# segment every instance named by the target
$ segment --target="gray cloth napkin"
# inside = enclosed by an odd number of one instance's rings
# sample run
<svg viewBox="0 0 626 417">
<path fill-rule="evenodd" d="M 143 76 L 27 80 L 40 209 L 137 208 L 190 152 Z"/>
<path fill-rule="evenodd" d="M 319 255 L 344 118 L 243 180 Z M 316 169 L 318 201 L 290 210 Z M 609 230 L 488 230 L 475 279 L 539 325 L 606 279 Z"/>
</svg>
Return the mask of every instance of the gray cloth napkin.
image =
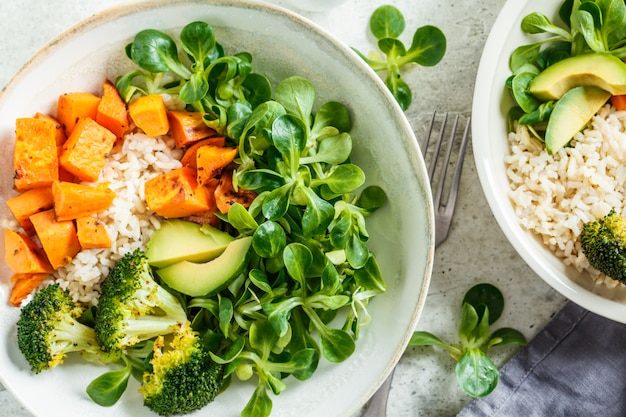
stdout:
<svg viewBox="0 0 626 417">
<path fill-rule="evenodd" d="M 626 416 L 626 325 L 601 317 L 582 308 L 569 301 L 542 330 L 500 370 L 500 380 L 496 389 L 488 397 L 473 400 L 456 417 L 472 417 L 485 416 L 511 417 L 522 416 L 527 417 L 594 416 L 611 417 Z"/>
</svg>

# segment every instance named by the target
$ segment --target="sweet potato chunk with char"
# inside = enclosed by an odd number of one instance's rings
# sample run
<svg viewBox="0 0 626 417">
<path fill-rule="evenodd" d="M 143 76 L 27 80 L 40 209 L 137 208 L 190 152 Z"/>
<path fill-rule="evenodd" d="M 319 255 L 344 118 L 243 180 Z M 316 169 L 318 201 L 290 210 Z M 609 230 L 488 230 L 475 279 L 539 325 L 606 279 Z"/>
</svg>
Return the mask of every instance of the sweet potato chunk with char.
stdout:
<svg viewBox="0 0 626 417">
<path fill-rule="evenodd" d="M 207 188 L 197 184 L 196 173 L 194 169 L 187 167 L 182 167 L 156 177 L 150 180 L 145 183 L 145 190 L 146 202 L 149 208 L 156 213 L 165 217 L 172 218 L 184 217 L 200 213 L 206 211 L 210 208 L 209 200 L 210 196 Z"/>
<path fill-rule="evenodd" d="M 212 179 L 209 183 L 204 185 L 208 192 L 208 201 L 209 209 L 203 212 L 185 217 L 186 220 L 200 224 L 208 224 L 216 226 L 221 222 L 220 218 L 216 215 L 217 207 L 215 197 L 215 191 L 220 181 L 216 179 Z"/>
<path fill-rule="evenodd" d="M 82 249 L 107 248 L 111 248 L 112 242 L 103 223 L 94 217 L 88 216 L 82 217 L 76 219 L 77 236 Z"/>
<path fill-rule="evenodd" d="M 212 179 L 219 175 L 223 169 L 229 165 L 235 158 L 238 154 L 238 148 L 228 148 L 212 146 L 202 146 L 197 151 L 197 179 L 199 184 L 203 185 L 208 183 Z"/>
<path fill-rule="evenodd" d="M 183 166 L 187 166 L 196 169 L 197 167 L 197 151 L 200 147 L 210 145 L 210 146 L 225 147 L 225 137 L 221 136 L 213 137 L 201 140 L 193 144 L 186 149 L 180 161 Z"/>
<path fill-rule="evenodd" d="M 47 210 L 52 208 L 54 204 L 51 187 L 44 187 L 28 190 L 7 200 L 6 203 L 9 209 L 24 231 L 29 236 L 34 234 L 35 232 L 29 217 L 36 213 Z"/>
<path fill-rule="evenodd" d="M 62 124 L 53 117 L 49 115 L 42 113 L 35 113 L 35 118 L 47 120 L 51 121 L 55 124 L 56 132 L 57 156 L 61 154 L 63 145 L 67 139 L 67 134 L 66 136 L 65 130 Z M 65 181 L 74 181 L 75 177 L 64 169 L 63 167 L 59 166 L 58 179 Z"/>
<path fill-rule="evenodd" d="M 223 214 L 227 214 L 231 206 L 236 203 L 240 203 L 245 207 L 249 207 L 258 194 L 255 192 L 241 189 L 235 190 L 232 181 L 232 171 L 224 171 L 221 175 L 217 186 L 214 193 L 217 209 Z"/>
<path fill-rule="evenodd" d="M 167 115 L 167 111 L 162 96 L 155 94 L 145 96 L 141 96 L 130 102 L 128 109 L 130 117 L 137 127 L 138 127 L 147 135 L 152 137 L 164 135 L 169 132 L 169 123 Z"/>
<path fill-rule="evenodd" d="M 17 232 L 10 229 L 5 229 L 5 261 L 11 270 L 15 273 L 49 273 L 54 270 L 48 261 L 45 254 L 41 248 L 36 245 L 36 243 L 23 233 Z"/>
<path fill-rule="evenodd" d="M 63 126 L 58 120 L 51 116 L 43 113 L 37 112 L 34 117 L 37 119 L 47 120 L 53 123 L 55 127 L 55 141 L 58 149 L 60 148 L 66 140 L 67 136 L 65 133 Z"/>
<path fill-rule="evenodd" d="M 50 263 L 55 270 L 69 263 L 80 250 L 80 246 L 76 232 L 76 228 L 72 220 L 64 221 L 56 221 L 54 209 L 35 214 L 30 218 L 44 250 Z"/>
<path fill-rule="evenodd" d="M 49 273 L 53 271 L 52 267 L 41 248 L 36 245 L 34 241 L 24 234 L 9 229 L 5 229 L 5 237 L 4 241 L 5 247 L 5 261 L 11 270 L 15 273 Z"/>
<path fill-rule="evenodd" d="M 173 111 L 168 111 L 168 119 L 172 136 L 175 141 L 177 146 L 182 148 L 203 139 L 217 135 L 216 131 L 205 124 L 203 120 L 203 114 L 199 112 Z"/>
<path fill-rule="evenodd" d="M 16 137 L 14 153 L 14 186 L 19 192 L 28 189 L 48 186 L 58 179 L 59 168 L 58 163 L 56 141 L 56 128 L 54 123 L 48 120 L 33 118 L 17 118 L 16 123 Z"/>
<path fill-rule="evenodd" d="M 12 285 L 9 300 L 13 306 L 19 307 L 23 301 L 29 295 L 50 275 L 47 273 L 16 273 L 11 278 Z"/>
<path fill-rule="evenodd" d="M 74 219 L 98 213 L 108 209 L 112 203 L 116 195 L 113 191 L 109 189 L 108 183 L 99 183 L 95 186 L 58 181 L 52 185 L 52 193 L 54 201 L 54 208 L 57 220 L 61 221 Z"/>
<path fill-rule="evenodd" d="M 60 95 L 57 102 L 57 111 L 56 118 L 64 127 L 66 136 L 70 136 L 79 120 L 83 118 L 90 118 L 95 120 L 97 113 L 97 109 L 101 99 L 102 98 L 88 92 L 73 92 Z"/>
<path fill-rule="evenodd" d="M 103 84 L 103 94 L 97 109 L 96 122 L 109 130 L 120 140 L 127 133 L 130 127 L 126 103 L 121 97 L 114 84 L 106 79 Z"/>
<path fill-rule="evenodd" d="M 81 180 L 91 182 L 96 182 L 105 164 L 106 159 L 112 148 L 116 140 L 116 136 L 107 129 L 101 126 L 94 120 L 90 118 L 84 118 L 79 121 L 74 130 L 63 146 L 63 150 L 59 158 L 59 162 L 61 166 Z"/>
</svg>

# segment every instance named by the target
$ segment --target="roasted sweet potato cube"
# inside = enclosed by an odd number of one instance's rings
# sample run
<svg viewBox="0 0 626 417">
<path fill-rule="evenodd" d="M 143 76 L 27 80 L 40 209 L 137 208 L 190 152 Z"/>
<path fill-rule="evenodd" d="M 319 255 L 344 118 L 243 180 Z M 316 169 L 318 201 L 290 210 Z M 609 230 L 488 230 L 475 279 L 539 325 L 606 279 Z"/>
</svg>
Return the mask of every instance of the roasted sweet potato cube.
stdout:
<svg viewBox="0 0 626 417">
<path fill-rule="evenodd" d="M 182 148 L 203 139 L 217 135 L 216 131 L 205 124 L 203 120 L 203 114 L 199 112 L 173 111 L 168 111 L 168 119 L 172 136 L 175 141 L 177 146 Z"/>
<path fill-rule="evenodd" d="M 53 268 L 57 269 L 69 263 L 80 250 L 80 246 L 76 232 L 76 228 L 72 220 L 62 221 L 56 221 L 54 210 L 52 209 L 35 214 L 30 217 L 38 237 L 49 261 Z"/>
<path fill-rule="evenodd" d="M 74 219 L 98 213 L 108 209 L 112 203 L 116 195 L 108 186 L 108 183 L 99 183 L 95 186 L 58 181 L 53 183 L 52 190 L 56 219 L 61 221 Z"/>
<path fill-rule="evenodd" d="M 34 241 L 24 234 L 9 229 L 5 229 L 5 260 L 10 269 L 15 273 L 49 273 L 53 271 L 52 267 L 41 248 L 36 245 Z"/>
<path fill-rule="evenodd" d="M 28 190 L 7 200 L 6 203 L 9 209 L 24 231 L 29 236 L 34 234 L 35 232 L 29 217 L 38 212 L 47 210 L 52 208 L 54 204 L 51 187 L 44 187 Z"/>
<path fill-rule="evenodd" d="M 89 216 L 79 218 L 75 219 L 78 239 L 82 249 L 106 248 L 110 248 L 112 244 L 111 240 L 103 223 L 99 219 Z"/>
<path fill-rule="evenodd" d="M 50 122 L 54 123 L 55 127 L 55 141 L 58 148 L 62 146 L 68 136 L 65 133 L 63 125 L 55 118 L 47 114 L 37 112 L 34 117 L 37 119 L 41 119 L 50 121 Z"/>
<path fill-rule="evenodd" d="M 155 94 L 142 96 L 135 99 L 129 103 L 128 108 L 130 117 L 137 127 L 138 127 L 147 135 L 152 137 L 164 135 L 169 132 L 169 123 L 167 115 L 167 111 L 162 96 Z"/>
<path fill-rule="evenodd" d="M 150 180 L 145 183 L 145 190 L 146 202 L 149 208 L 156 213 L 169 218 L 175 218 L 184 217 L 207 211 L 210 207 L 209 200 L 210 196 L 206 187 L 200 186 L 197 183 L 195 170 L 187 167 L 182 167 L 156 177 Z"/>
<path fill-rule="evenodd" d="M 49 275 L 48 273 L 16 273 L 11 278 L 12 286 L 9 300 L 11 304 L 17 307 L 20 306 L 24 299 L 34 291 Z"/>
<path fill-rule="evenodd" d="M 221 222 L 220 218 L 216 215 L 217 207 L 215 197 L 215 191 L 219 183 L 219 179 L 212 179 L 208 184 L 204 185 L 208 192 L 208 199 L 209 209 L 206 211 L 185 217 L 186 220 L 194 222 L 200 224 L 208 224 L 216 226 Z"/>
<path fill-rule="evenodd" d="M 103 94 L 97 109 L 96 122 L 111 131 L 118 139 L 122 139 L 124 135 L 128 132 L 130 126 L 127 108 L 126 104 L 121 97 L 114 84 L 110 80 L 105 80 L 103 84 Z"/>
<path fill-rule="evenodd" d="M 197 178 L 198 183 L 202 185 L 206 184 L 212 179 L 216 177 L 226 167 L 233 161 L 238 154 L 238 149 L 213 146 L 208 145 L 198 148 L 196 160 Z"/>
<path fill-rule="evenodd" d="M 97 113 L 97 109 L 101 99 L 102 98 L 88 92 L 71 92 L 59 96 L 57 103 L 57 111 L 56 118 L 64 127 L 66 135 L 70 136 L 79 120 L 85 118 L 90 118 L 95 120 Z"/>
<path fill-rule="evenodd" d="M 59 158 L 60 165 L 69 172 L 84 181 L 91 182 L 96 182 L 105 164 L 106 159 L 112 148 L 116 140 L 116 136 L 107 129 L 101 126 L 94 120 L 90 118 L 84 118 L 79 120 L 75 128 L 63 146 L 63 150 Z"/>
<path fill-rule="evenodd" d="M 14 186 L 19 191 L 34 188 L 49 186 L 54 181 L 58 179 L 59 168 L 58 163 L 56 141 L 56 128 L 54 123 L 48 120 L 39 119 L 34 118 L 17 118 L 16 123 L 16 137 L 14 153 Z"/>
<path fill-rule="evenodd" d="M 197 161 L 197 151 L 200 147 L 210 145 L 212 146 L 223 147 L 225 146 L 225 136 L 216 136 L 201 140 L 193 144 L 186 149 L 180 161 L 183 166 L 187 166 L 196 169 L 197 167 L 196 163 Z"/>
<path fill-rule="evenodd" d="M 232 180 L 232 171 L 223 171 L 220 176 L 218 184 L 214 191 L 215 203 L 218 210 L 223 214 L 227 214 L 231 206 L 236 203 L 240 203 L 245 207 L 249 207 L 250 205 L 257 196 L 256 192 L 239 188 L 235 190 Z"/>
<path fill-rule="evenodd" d="M 55 118 L 47 114 L 37 112 L 34 117 L 40 119 L 48 120 L 54 123 L 56 129 L 56 133 L 55 137 L 57 146 L 57 157 L 61 154 L 63 145 L 67 138 L 63 125 Z M 58 179 L 65 181 L 72 181 L 76 178 L 72 174 L 68 173 L 63 167 L 59 166 Z"/>
</svg>

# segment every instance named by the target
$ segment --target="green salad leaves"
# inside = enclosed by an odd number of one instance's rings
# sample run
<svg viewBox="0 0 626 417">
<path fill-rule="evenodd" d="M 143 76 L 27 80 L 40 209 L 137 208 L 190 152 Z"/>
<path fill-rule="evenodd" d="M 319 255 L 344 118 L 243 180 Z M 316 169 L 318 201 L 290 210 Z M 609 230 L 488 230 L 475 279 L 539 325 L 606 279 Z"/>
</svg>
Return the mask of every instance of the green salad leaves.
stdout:
<svg viewBox="0 0 626 417">
<path fill-rule="evenodd" d="M 237 126 L 239 119 L 248 116 L 251 109 L 271 99 L 272 87 L 267 77 L 252 72 L 252 57 L 247 51 L 232 55 L 225 55 L 222 46 L 216 42 L 214 31 L 208 23 L 197 21 L 186 25 L 182 30 L 179 37 L 180 44 L 186 55 L 185 64 L 179 56 L 177 44 L 170 36 L 158 30 L 148 29 L 139 32 L 131 44 L 126 47 L 126 54 L 140 69 L 133 70 L 116 80 L 116 87 L 126 102 L 130 101 L 134 94 L 175 94 L 190 110 L 203 112 L 206 124 L 222 134 L 230 136 L 229 127 Z"/>
<path fill-rule="evenodd" d="M 433 334 L 425 331 L 415 331 L 409 343 L 412 346 L 438 346 L 446 349 L 457 362 L 455 374 L 459 385 L 467 394 L 473 397 L 484 397 L 491 393 L 497 385 L 499 377 L 499 372 L 496 366 L 488 356 L 488 352 L 492 347 L 510 344 L 526 345 L 526 340 L 523 334 L 517 330 L 510 328 L 501 328 L 490 333 L 490 327 L 502 314 L 504 306 L 504 298 L 499 289 L 491 284 L 483 283 L 470 288 L 463 298 L 461 320 L 458 330 L 459 344 L 448 344 Z"/>
<path fill-rule="evenodd" d="M 204 22 L 193 22 L 182 29 L 178 43 L 165 33 L 151 29 L 140 31 L 125 51 L 138 68 L 118 78 L 116 85 L 122 96 L 129 102 L 135 95 L 161 93 L 177 96 L 189 111 L 201 111 L 206 124 L 226 136 L 231 145 L 238 147 L 239 152 L 233 177 L 235 187 L 255 191 L 257 196 L 248 209 L 239 203 L 232 205 L 227 215 L 221 215 L 224 229 L 236 237 L 252 236 L 253 255 L 247 270 L 226 289 L 217 294 L 193 298 L 181 297 L 193 325 L 209 348 L 214 361 L 225 366 L 225 376 L 247 380 L 257 375 L 257 386 L 241 416 L 268 417 L 273 406 L 269 393 L 278 394 L 286 388 L 285 378 L 289 376 L 304 380 L 312 376 L 322 358 L 332 362 L 344 362 L 354 351 L 360 328 L 370 320 L 366 307 L 373 297 L 385 291 L 385 285 L 375 257 L 367 246 L 369 236 L 364 220 L 387 202 L 387 196 L 379 186 L 365 186 L 365 173 L 350 160 L 353 142 L 350 132 L 352 123 L 349 109 L 342 103 L 329 101 L 316 108 L 316 91 L 310 81 L 298 76 L 287 77 L 273 88 L 266 76 L 253 72 L 252 56 L 245 52 L 229 55 L 216 41 L 212 28 Z M 430 63 L 436 59 L 423 45 L 424 35 L 420 35 L 406 60 Z M 178 44 L 186 55 L 179 56 Z"/>
<path fill-rule="evenodd" d="M 406 23 L 403 15 L 400 10 L 391 5 L 384 5 L 377 8 L 373 13 L 370 19 L 369 26 L 371 32 L 377 40 L 378 52 L 372 52 L 367 56 L 353 48 L 362 59 L 377 72 L 386 72 L 385 83 L 403 110 L 407 110 L 412 102 L 412 93 L 409 86 L 402 77 L 401 69 L 411 63 L 427 67 L 433 66 L 439 63 L 445 54 L 446 48 L 446 37 L 440 29 L 431 25 L 426 25 L 419 28 L 414 33 L 411 44 L 408 49 L 399 38 L 405 30 Z"/>
</svg>

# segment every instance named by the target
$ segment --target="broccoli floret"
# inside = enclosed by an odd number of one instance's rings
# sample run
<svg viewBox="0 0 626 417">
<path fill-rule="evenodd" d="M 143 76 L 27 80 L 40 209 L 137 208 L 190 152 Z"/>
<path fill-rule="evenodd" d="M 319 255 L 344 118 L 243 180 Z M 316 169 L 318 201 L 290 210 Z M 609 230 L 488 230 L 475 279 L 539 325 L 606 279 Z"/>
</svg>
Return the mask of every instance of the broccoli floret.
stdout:
<svg viewBox="0 0 626 417">
<path fill-rule="evenodd" d="M 140 248 L 128 253 L 116 263 L 102 283 L 95 321 L 95 329 L 97 340 L 105 352 L 111 352 L 122 351 L 126 348 L 144 340 L 171 333 L 178 324 L 187 321 L 186 312 L 177 298 L 156 282 L 146 256 Z"/>
<path fill-rule="evenodd" d="M 167 342 L 164 336 L 157 337 L 154 343 L 154 349 L 153 356 L 150 362 L 151 370 L 144 373 L 142 386 L 140 390 L 144 398 L 144 405 L 160 415 L 167 416 L 178 414 L 185 414 L 200 409 L 212 401 L 220 391 L 223 385 L 224 366 L 214 363 L 208 353 L 203 347 L 197 333 L 192 330 L 188 322 L 178 326 Z"/>
<path fill-rule="evenodd" d="M 593 222 L 589 222 L 584 226 L 580 236 L 580 240 L 583 252 L 592 266 L 611 278 L 626 284 L 626 218 L 617 214 L 613 209 L 606 216 Z"/>
<path fill-rule="evenodd" d="M 96 335 L 94 329 L 77 321 L 84 311 L 84 307 L 74 302 L 68 292 L 60 288 L 59 284 L 50 284 L 50 285 L 36 293 L 32 300 L 21 309 L 17 327 L 18 346 L 35 373 L 52 368 L 62 363 L 69 352 L 80 352 L 98 357 L 104 357 L 97 342 Z"/>
</svg>

